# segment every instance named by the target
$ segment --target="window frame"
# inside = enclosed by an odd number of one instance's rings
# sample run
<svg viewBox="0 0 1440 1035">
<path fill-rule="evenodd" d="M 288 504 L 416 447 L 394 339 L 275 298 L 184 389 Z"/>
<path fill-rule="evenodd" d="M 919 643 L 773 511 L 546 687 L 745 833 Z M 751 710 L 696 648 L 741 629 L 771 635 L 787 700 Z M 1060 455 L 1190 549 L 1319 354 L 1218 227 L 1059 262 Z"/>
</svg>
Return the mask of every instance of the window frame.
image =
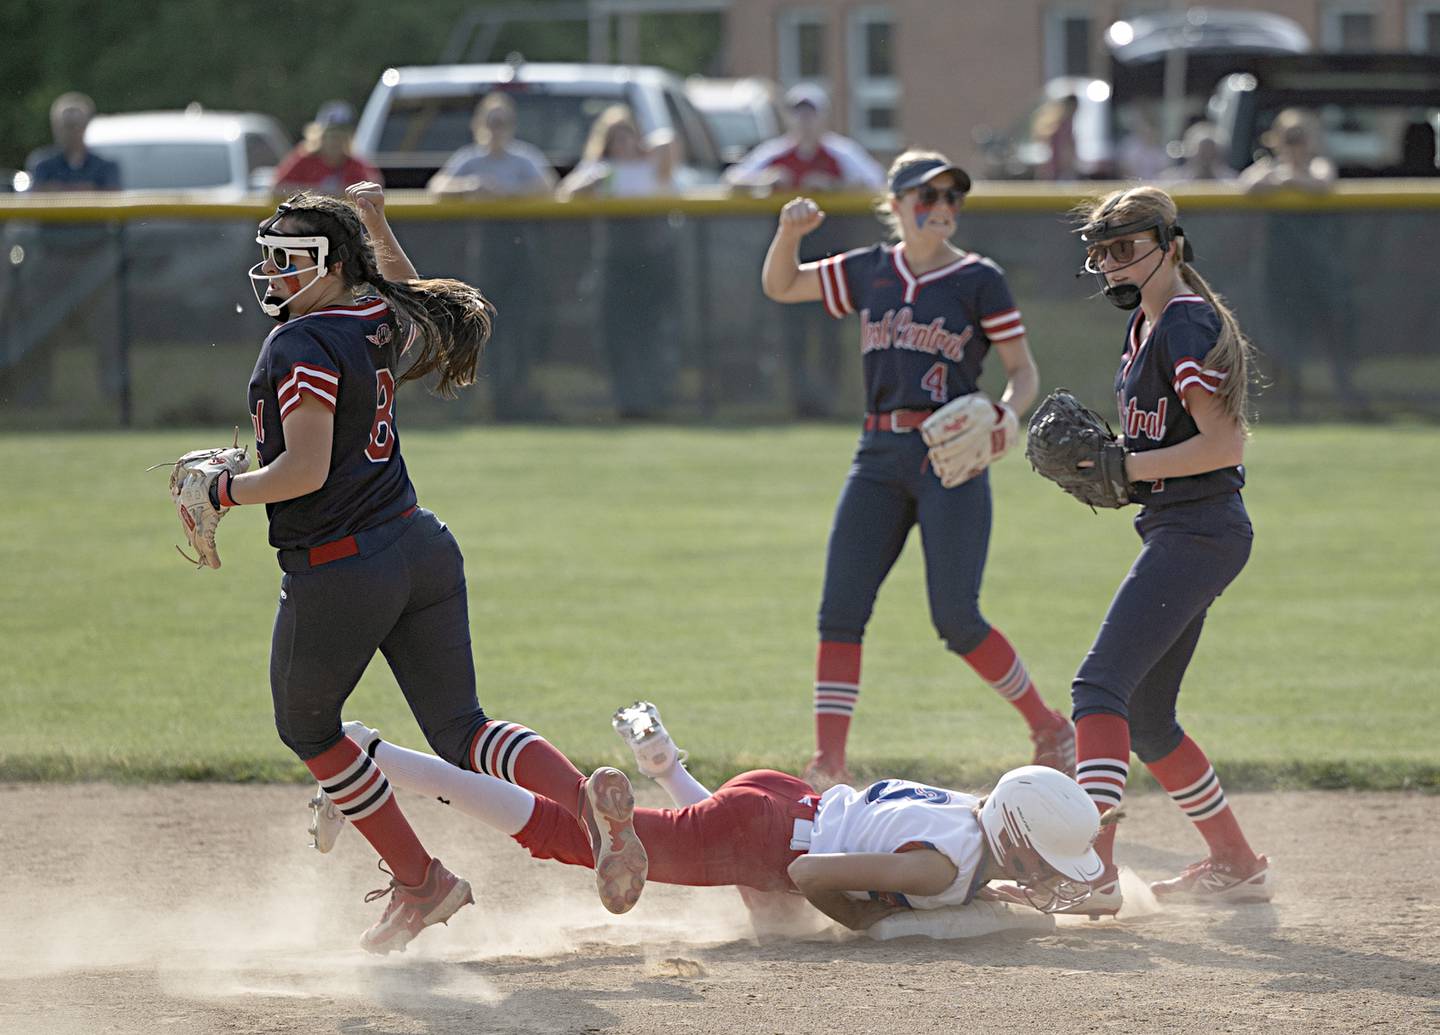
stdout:
<svg viewBox="0 0 1440 1035">
<path fill-rule="evenodd" d="M 1044 13 L 1042 48 L 1042 73 L 1044 82 L 1067 76 L 1093 77 L 1096 20 L 1094 11 L 1085 6 L 1071 3 L 1054 5 L 1047 8 Z M 1065 68 L 1065 26 L 1067 22 L 1083 20 L 1088 23 L 1087 31 L 1090 35 L 1090 44 L 1086 59 L 1086 69 L 1074 73 Z"/>
<path fill-rule="evenodd" d="M 903 136 L 900 116 L 901 82 L 898 72 L 898 57 L 893 39 L 899 33 L 899 21 L 890 7 L 882 5 L 867 5 L 849 10 L 846 20 L 846 66 L 848 74 L 848 110 L 849 136 L 871 151 L 897 151 L 901 146 Z M 889 25 L 891 34 L 891 75 L 871 77 L 867 73 L 867 39 L 869 27 L 878 23 Z M 895 113 L 893 129 L 875 129 L 868 124 L 867 111 L 874 107 L 888 107 Z"/>
<path fill-rule="evenodd" d="M 1380 12 L 1373 0 L 1331 0 L 1323 5 L 1320 14 L 1320 47 L 1322 51 L 1332 53 L 1360 52 L 1380 47 Z M 1372 38 L 1368 46 L 1348 51 L 1343 45 L 1342 22 L 1346 15 L 1364 15 L 1371 20 Z"/>
</svg>

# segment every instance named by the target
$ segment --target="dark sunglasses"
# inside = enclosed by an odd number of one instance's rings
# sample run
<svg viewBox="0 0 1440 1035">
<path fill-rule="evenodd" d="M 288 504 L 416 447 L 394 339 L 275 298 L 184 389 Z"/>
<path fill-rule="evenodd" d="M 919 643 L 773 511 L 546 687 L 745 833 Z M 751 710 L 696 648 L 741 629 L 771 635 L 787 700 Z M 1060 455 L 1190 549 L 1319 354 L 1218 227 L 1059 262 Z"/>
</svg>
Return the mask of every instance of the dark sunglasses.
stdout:
<svg viewBox="0 0 1440 1035">
<path fill-rule="evenodd" d="M 1136 244 L 1148 244 L 1158 248 L 1158 243 L 1151 237 L 1124 239 L 1088 245 L 1086 249 L 1086 268 L 1096 272 L 1107 255 L 1116 264 L 1128 264 L 1136 259 Z"/>
<path fill-rule="evenodd" d="M 951 187 L 940 189 L 928 184 L 924 184 L 916 188 L 917 203 L 926 207 L 932 207 L 942 199 L 952 208 L 959 208 L 965 196 L 965 192 L 957 187 Z"/>
</svg>

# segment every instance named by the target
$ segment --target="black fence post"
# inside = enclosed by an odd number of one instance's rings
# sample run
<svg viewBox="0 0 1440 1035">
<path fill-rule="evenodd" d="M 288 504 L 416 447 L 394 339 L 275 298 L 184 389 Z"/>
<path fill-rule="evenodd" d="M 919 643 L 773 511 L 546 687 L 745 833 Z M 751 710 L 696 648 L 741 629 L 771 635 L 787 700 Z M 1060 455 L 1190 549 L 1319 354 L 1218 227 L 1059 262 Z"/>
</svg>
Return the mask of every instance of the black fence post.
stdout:
<svg viewBox="0 0 1440 1035">
<path fill-rule="evenodd" d="M 133 418 L 130 360 L 130 336 L 128 294 L 128 268 L 126 222 L 112 223 L 118 254 L 116 272 L 116 353 L 121 427 L 131 427 Z"/>
</svg>

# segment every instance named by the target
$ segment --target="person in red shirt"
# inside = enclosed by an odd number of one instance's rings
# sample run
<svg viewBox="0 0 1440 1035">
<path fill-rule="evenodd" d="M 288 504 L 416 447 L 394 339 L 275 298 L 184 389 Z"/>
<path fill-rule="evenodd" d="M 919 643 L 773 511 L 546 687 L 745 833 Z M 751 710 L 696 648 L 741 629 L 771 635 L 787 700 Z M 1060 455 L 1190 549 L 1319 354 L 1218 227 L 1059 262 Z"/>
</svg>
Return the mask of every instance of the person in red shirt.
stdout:
<svg viewBox="0 0 1440 1035">
<path fill-rule="evenodd" d="M 346 101 L 331 101 L 321 106 L 313 123 L 307 128 L 304 141 L 283 159 L 276 171 L 274 193 L 287 196 L 302 189 L 341 197 L 349 184 L 366 181 L 383 185 L 383 179 L 378 169 L 353 155 L 350 150 L 355 120 L 354 109 Z"/>
</svg>

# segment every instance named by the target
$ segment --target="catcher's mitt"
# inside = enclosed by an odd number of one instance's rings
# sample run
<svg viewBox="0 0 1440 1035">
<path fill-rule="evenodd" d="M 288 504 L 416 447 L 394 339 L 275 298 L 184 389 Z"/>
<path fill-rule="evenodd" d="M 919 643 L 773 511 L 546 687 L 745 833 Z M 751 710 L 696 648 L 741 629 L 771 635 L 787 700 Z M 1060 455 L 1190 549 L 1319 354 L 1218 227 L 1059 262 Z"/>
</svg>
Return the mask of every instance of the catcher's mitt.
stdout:
<svg viewBox="0 0 1440 1035">
<path fill-rule="evenodd" d="M 929 448 L 929 461 L 945 488 L 955 487 L 976 476 L 1005 454 L 1018 440 L 1018 418 L 1009 407 L 994 403 L 984 392 L 975 392 L 953 400 L 933 413 L 921 426 L 922 435 Z"/>
<path fill-rule="evenodd" d="M 197 556 L 191 557 L 177 546 L 177 552 L 197 566 L 217 569 L 221 567 L 215 537 L 218 524 L 229 508 L 223 505 L 218 507 L 212 499 L 212 486 L 223 476 L 228 479 L 249 469 L 248 447 L 235 447 L 198 450 L 187 453 L 173 463 L 170 481 L 170 493 L 181 521 L 183 534 Z"/>
<path fill-rule="evenodd" d="M 1026 455 L 1034 469 L 1071 495 L 1092 507 L 1119 508 L 1131 502 L 1125 470 L 1125 450 L 1105 420 L 1083 405 L 1067 389 L 1059 389 L 1049 395 L 1035 411 L 1029 424 Z M 1090 466 L 1079 466 L 1089 460 Z"/>
</svg>

